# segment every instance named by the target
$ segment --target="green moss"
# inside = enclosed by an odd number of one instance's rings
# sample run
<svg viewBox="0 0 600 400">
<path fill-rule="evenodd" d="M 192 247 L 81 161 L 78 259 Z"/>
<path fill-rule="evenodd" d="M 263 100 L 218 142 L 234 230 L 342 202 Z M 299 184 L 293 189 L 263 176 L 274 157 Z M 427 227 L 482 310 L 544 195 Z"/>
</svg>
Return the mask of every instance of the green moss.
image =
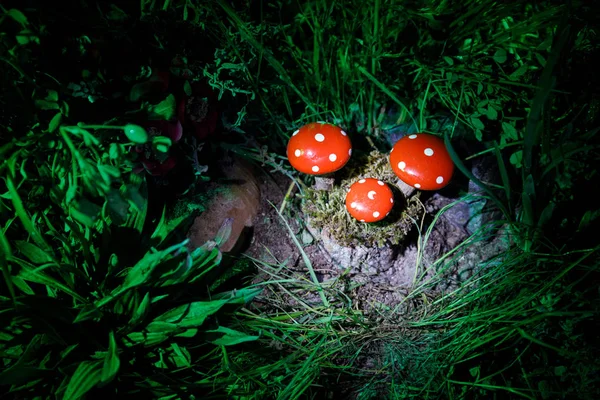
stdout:
<svg viewBox="0 0 600 400">
<path fill-rule="evenodd" d="M 303 211 L 307 217 L 307 221 L 312 227 L 320 230 L 326 229 L 337 242 L 343 246 L 362 245 L 370 247 L 400 244 L 414 226 L 414 222 L 419 220 L 423 212 L 423 208 L 418 200 L 419 192 L 407 199 L 396 186 L 398 179 L 389 166 L 388 155 L 374 151 L 364 156 L 353 158 L 349 164 L 336 175 L 336 182 L 332 192 L 318 191 L 310 189 L 306 190 L 302 205 Z M 346 193 L 351 185 L 358 180 L 367 177 L 377 178 L 387 183 L 394 190 L 395 204 L 389 216 L 383 220 L 376 223 L 362 223 L 353 218 L 346 209 L 345 204 Z"/>
</svg>

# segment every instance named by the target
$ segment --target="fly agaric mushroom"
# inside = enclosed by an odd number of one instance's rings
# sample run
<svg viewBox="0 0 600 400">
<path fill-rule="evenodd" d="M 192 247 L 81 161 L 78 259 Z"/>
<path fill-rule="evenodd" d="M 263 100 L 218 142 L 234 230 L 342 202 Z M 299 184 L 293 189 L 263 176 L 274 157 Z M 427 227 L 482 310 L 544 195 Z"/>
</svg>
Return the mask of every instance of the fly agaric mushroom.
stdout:
<svg viewBox="0 0 600 400">
<path fill-rule="evenodd" d="M 376 222 L 381 220 L 389 214 L 393 206 L 394 201 L 394 197 L 392 192 L 388 185 L 381 181 L 373 178 L 364 178 L 352 184 L 346 196 L 345 204 L 348 211 L 353 217 L 362 222 Z"/>
<path fill-rule="evenodd" d="M 300 172 L 311 175 L 317 175 L 321 176 L 330 174 L 342 168 L 348 161 L 352 153 L 352 146 L 350 140 L 345 132 L 341 128 L 328 123 L 317 122 L 304 125 L 293 133 L 288 143 L 287 150 L 287 156 L 290 163 L 294 168 Z"/>
<path fill-rule="evenodd" d="M 419 133 L 405 136 L 396 142 L 391 151 L 389 160 L 393 171 L 403 182 L 418 189 L 425 190 L 438 190 L 444 187 L 449 183 L 454 171 L 454 165 L 450 156 L 442 140 L 436 136 L 429 134 Z"/>
</svg>

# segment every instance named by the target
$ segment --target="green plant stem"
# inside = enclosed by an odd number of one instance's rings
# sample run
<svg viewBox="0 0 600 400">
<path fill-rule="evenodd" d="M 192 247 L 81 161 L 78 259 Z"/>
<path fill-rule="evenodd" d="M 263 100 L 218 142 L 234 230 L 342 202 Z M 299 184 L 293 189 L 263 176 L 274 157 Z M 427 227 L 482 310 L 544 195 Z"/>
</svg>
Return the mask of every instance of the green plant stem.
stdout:
<svg viewBox="0 0 600 400">
<path fill-rule="evenodd" d="M 374 84 L 378 87 L 397 104 L 405 111 L 407 115 L 409 115 L 414 125 L 418 126 L 417 122 L 414 118 L 412 114 L 406 105 L 405 106 L 406 101 L 403 101 L 393 93 L 362 66 L 356 63 L 355 68 L 364 75 Z"/>
<path fill-rule="evenodd" d="M 278 215 L 285 225 L 292 239 L 296 245 L 300 252 L 304 262 L 309 272 L 309 274 L 313 282 L 316 287 L 323 304 L 326 308 L 330 306 L 329 302 L 326 297 L 322 287 L 316 276 L 315 272 L 309 257 L 307 256 L 302 247 L 302 246 L 294 234 L 292 229 L 283 215 L 279 211 L 275 205 L 269 202 L 273 208 L 277 211 Z"/>
</svg>

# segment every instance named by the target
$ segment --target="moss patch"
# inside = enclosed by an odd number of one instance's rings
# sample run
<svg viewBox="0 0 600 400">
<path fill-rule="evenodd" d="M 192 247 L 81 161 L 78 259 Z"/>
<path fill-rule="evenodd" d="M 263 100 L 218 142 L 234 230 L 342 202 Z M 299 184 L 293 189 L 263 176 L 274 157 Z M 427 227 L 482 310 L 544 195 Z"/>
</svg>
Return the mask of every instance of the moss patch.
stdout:
<svg viewBox="0 0 600 400">
<path fill-rule="evenodd" d="M 307 217 L 307 222 L 314 228 L 321 230 L 326 228 L 340 245 L 345 246 L 361 245 L 369 247 L 380 247 L 400 244 L 414 226 L 414 220 L 418 221 L 423 212 L 423 208 L 418 199 L 419 192 L 407 199 L 396 186 L 398 179 L 389 166 L 388 155 L 374 150 L 370 154 L 353 158 L 349 164 L 336 176 L 336 182 L 332 191 L 328 192 L 307 189 L 302 204 L 302 209 Z M 368 177 L 377 178 L 387 183 L 394 193 L 395 204 L 389 216 L 380 222 L 370 224 L 359 222 L 348 213 L 345 206 L 345 197 L 350 186 L 359 179 Z"/>
</svg>

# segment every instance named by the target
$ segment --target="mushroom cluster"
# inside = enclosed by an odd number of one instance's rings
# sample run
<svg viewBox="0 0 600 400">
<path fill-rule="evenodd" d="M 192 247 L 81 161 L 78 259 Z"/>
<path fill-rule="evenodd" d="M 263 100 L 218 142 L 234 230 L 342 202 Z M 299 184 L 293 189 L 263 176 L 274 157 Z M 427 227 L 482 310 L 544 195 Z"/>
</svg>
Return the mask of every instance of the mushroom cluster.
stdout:
<svg viewBox="0 0 600 400">
<path fill-rule="evenodd" d="M 390 152 L 389 159 L 391 169 L 400 180 L 413 187 L 422 190 L 439 190 L 448 184 L 454 172 L 454 164 L 442 140 L 432 134 L 419 133 L 406 136 L 397 141 Z M 352 154 L 352 146 L 347 134 L 343 129 L 329 123 L 315 122 L 303 126 L 292 134 L 287 147 L 287 156 L 290 163 L 299 172 L 320 177 L 329 175 L 345 166 Z M 391 212 L 394 202 L 394 197 L 391 189 L 386 183 L 376 178 L 362 178 L 351 185 L 346 195 L 345 204 L 350 215 L 359 221 L 368 223 L 381 221 Z"/>
</svg>

